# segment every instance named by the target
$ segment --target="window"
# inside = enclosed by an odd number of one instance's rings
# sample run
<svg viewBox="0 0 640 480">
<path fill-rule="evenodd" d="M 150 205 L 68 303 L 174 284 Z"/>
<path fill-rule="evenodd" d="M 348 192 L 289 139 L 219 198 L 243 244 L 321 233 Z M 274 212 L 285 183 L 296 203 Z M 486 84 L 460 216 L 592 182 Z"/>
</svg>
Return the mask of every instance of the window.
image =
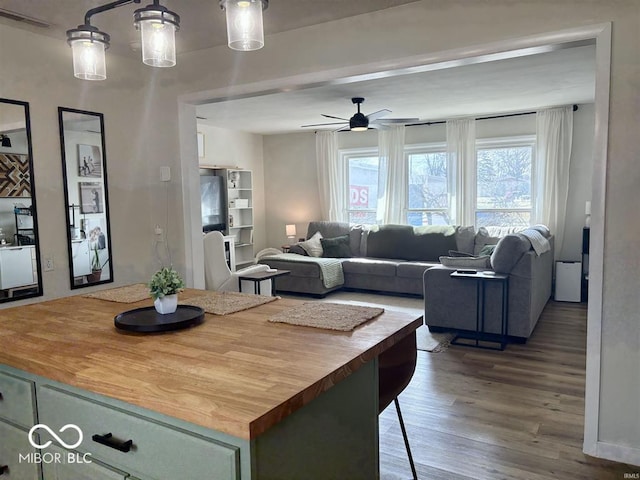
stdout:
<svg viewBox="0 0 640 480">
<path fill-rule="evenodd" d="M 378 179 L 379 161 L 377 150 L 355 153 L 347 152 L 342 155 L 347 169 L 347 176 L 348 192 L 349 198 L 347 204 L 348 221 L 351 223 L 368 224 L 376 224 L 376 211 L 378 192 Z"/>
<path fill-rule="evenodd" d="M 449 181 L 448 175 L 449 171 L 446 152 L 443 145 L 436 146 L 412 148 L 407 152 L 408 172 L 407 207 L 408 205 L 407 223 L 414 226 L 429 225 L 447 225 L 451 223 Z"/>
<path fill-rule="evenodd" d="M 535 137 L 527 137 L 477 142 L 476 191 L 475 225 L 479 228 L 483 226 L 512 227 L 525 227 L 530 225 L 533 204 L 532 193 L 532 171 L 535 141 Z"/>
</svg>

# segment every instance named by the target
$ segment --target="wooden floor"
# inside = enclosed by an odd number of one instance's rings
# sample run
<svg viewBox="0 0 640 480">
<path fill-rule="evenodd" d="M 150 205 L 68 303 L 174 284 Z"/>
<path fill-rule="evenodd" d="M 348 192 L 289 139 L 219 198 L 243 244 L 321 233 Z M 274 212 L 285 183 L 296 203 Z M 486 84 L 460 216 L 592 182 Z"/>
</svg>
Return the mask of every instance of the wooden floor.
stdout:
<svg viewBox="0 0 640 480">
<path fill-rule="evenodd" d="M 510 344 L 504 352 L 484 350 L 460 346 L 451 346 L 441 354 L 419 351 L 418 366 L 412 382 L 400 396 L 400 402 L 419 478 L 424 480 L 573 479 L 603 480 L 624 478 L 624 473 L 638 473 L 640 468 L 596 459 L 582 454 L 583 435 L 586 332 L 586 304 L 549 302 L 531 338 L 525 345 Z M 381 480 L 411 479 L 411 474 L 395 410 L 392 404 L 380 417 L 380 454 Z"/>
</svg>

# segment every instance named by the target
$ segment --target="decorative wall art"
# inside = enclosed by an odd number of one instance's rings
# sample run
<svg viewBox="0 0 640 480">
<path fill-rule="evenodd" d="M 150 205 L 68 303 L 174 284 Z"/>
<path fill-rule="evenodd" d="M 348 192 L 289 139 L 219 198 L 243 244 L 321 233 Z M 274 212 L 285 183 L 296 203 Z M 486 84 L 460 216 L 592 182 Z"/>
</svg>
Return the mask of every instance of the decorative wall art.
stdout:
<svg viewBox="0 0 640 480">
<path fill-rule="evenodd" d="M 78 175 L 82 177 L 101 178 L 102 176 L 102 156 L 99 146 L 78 144 Z"/>
<path fill-rule="evenodd" d="M 16 154 L 0 154 L 0 197 L 31 197 L 30 167 L 28 155 Z"/>
<path fill-rule="evenodd" d="M 80 212 L 83 214 L 100 213 L 104 213 L 104 199 L 102 189 L 102 184 L 98 182 L 79 182 L 80 194 Z"/>
</svg>

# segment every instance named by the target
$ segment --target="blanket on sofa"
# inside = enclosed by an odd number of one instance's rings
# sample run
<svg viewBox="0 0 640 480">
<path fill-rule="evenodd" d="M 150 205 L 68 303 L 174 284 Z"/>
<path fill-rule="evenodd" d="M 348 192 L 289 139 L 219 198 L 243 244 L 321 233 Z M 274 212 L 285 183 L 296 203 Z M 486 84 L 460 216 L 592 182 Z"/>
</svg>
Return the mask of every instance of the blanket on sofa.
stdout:
<svg viewBox="0 0 640 480">
<path fill-rule="evenodd" d="M 287 253 L 281 253 L 283 254 L 271 255 L 262 258 L 264 259 L 271 258 L 286 262 L 303 263 L 312 263 L 318 265 L 321 275 L 321 279 L 325 288 L 331 288 L 344 285 L 344 277 L 341 260 L 336 258 L 310 257 L 297 254 Z"/>
<path fill-rule="evenodd" d="M 537 230 L 533 229 L 527 229 L 519 232 L 526 237 L 530 242 L 535 252 L 538 256 L 550 250 L 550 244 L 548 240 Z"/>
</svg>

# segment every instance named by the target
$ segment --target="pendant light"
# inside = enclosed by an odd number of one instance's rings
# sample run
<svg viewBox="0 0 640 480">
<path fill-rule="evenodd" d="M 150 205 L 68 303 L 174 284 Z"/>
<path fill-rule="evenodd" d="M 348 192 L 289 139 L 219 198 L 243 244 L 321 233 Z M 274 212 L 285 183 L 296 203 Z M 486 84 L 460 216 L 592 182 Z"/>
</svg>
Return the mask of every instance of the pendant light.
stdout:
<svg viewBox="0 0 640 480">
<path fill-rule="evenodd" d="M 134 23 L 137 29 L 141 31 L 142 54 L 142 59 L 144 64 L 156 67 L 170 67 L 175 66 L 176 61 L 175 33 L 179 28 L 180 17 L 175 13 L 170 11 L 165 7 L 160 5 L 158 0 L 154 0 L 153 4 L 143 8 L 139 9 L 134 12 Z"/>
<path fill-rule="evenodd" d="M 67 31 L 67 42 L 72 47 L 74 77 L 86 80 L 106 80 L 106 72 L 105 51 L 109 46 L 110 36 L 86 22 L 85 24 L 73 29 Z"/>
<path fill-rule="evenodd" d="M 106 71 L 105 52 L 110 42 L 110 35 L 91 25 L 91 17 L 98 13 L 110 10 L 123 5 L 132 3 L 139 4 L 142 0 L 117 0 L 86 11 L 84 24 L 67 31 L 67 41 L 72 49 L 74 73 L 75 78 L 90 80 L 106 80 Z M 180 17 L 175 13 L 160 5 L 159 0 L 154 0 L 152 5 L 134 11 L 134 24 L 141 32 L 143 63 L 157 67 L 168 67 L 176 65 L 175 33 L 179 28 Z"/>
<path fill-rule="evenodd" d="M 225 10 L 228 36 L 228 45 L 232 50 L 247 51 L 261 49 L 264 45 L 263 18 L 262 11 L 268 7 L 268 0 L 220 0 L 220 7 Z"/>
</svg>

